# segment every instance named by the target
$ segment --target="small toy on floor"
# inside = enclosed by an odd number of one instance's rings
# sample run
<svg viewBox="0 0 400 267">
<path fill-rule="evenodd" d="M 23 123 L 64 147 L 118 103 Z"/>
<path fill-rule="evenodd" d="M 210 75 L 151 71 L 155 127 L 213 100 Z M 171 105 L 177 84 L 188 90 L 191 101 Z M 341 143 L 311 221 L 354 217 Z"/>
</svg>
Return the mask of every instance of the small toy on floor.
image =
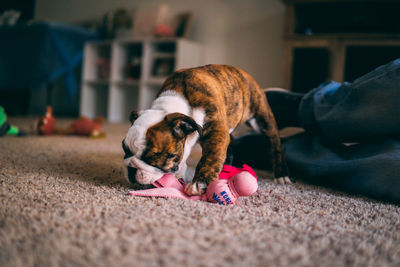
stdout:
<svg viewBox="0 0 400 267">
<path fill-rule="evenodd" d="M 166 174 L 152 184 L 157 188 L 134 191 L 130 191 L 129 194 L 135 196 L 160 197 L 168 197 L 185 199 L 206 201 L 223 205 L 228 205 L 233 204 L 242 196 L 249 196 L 256 192 L 258 188 L 257 179 L 256 175 L 250 166 L 245 165 L 241 168 L 237 168 L 229 165 L 224 165 L 223 170 L 219 175 L 219 179 L 210 183 L 205 193 L 200 196 L 189 196 L 184 192 L 185 182 L 181 179 L 178 180 L 173 174 Z"/>
<path fill-rule="evenodd" d="M 98 117 L 92 120 L 92 119 L 82 116 L 77 119 L 71 123 L 69 127 L 65 129 L 57 128 L 55 131 L 56 134 L 73 135 L 87 136 L 90 138 L 104 138 L 105 134 L 102 126 L 105 120 L 103 117 Z"/>
<path fill-rule="evenodd" d="M 37 127 L 39 134 L 44 135 L 50 135 L 54 133 L 55 125 L 55 119 L 53 115 L 53 111 L 51 106 L 47 106 L 46 108 L 46 112 L 44 116 L 40 117 L 37 123 Z"/>
<path fill-rule="evenodd" d="M 17 126 L 11 125 L 7 122 L 7 116 L 3 107 L 1 105 L 0 107 L 0 137 L 6 135 L 19 136 L 25 136 L 27 135 L 26 132 L 20 129 Z"/>
<path fill-rule="evenodd" d="M 50 135 L 54 134 L 63 135 L 74 135 L 87 136 L 91 138 L 101 138 L 105 137 L 103 126 L 105 119 L 102 117 L 98 117 L 92 120 L 92 119 L 82 116 L 77 119 L 70 124 L 68 128 L 56 128 L 55 125 L 55 118 L 54 118 L 51 106 L 47 106 L 46 110 L 46 114 L 40 118 L 37 124 L 38 133 L 42 135 Z"/>
</svg>

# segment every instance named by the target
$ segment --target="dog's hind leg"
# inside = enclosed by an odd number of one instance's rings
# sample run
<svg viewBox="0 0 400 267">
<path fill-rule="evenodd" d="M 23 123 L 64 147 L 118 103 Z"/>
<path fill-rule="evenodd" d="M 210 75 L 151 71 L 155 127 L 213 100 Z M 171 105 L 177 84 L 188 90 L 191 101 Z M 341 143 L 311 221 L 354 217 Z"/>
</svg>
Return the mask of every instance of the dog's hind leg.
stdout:
<svg viewBox="0 0 400 267">
<path fill-rule="evenodd" d="M 270 156 L 275 178 L 275 183 L 284 184 L 290 184 L 291 180 L 289 177 L 289 173 L 286 161 L 281 144 L 280 139 L 278 128 L 273 114 L 271 110 L 268 105 L 267 101 L 265 97 L 260 97 L 262 98 L 258 98 L 258 102 L 254 111 L 254 116 L 256 120 L 258 126 L 261 132 L 266 135 L 270 143 Z"/>
</svg>

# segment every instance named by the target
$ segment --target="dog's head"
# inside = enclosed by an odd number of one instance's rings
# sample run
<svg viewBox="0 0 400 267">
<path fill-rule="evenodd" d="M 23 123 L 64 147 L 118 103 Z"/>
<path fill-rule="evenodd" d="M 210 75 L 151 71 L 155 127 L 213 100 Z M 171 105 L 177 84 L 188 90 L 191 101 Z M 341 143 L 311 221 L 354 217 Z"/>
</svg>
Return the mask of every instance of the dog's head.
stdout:
<svg viewBox="0 0 400 267">
<path fill-rule="evenodd" d="M 165 114 L 165 112 L 158 110 L 146 110 L 140 114 L 131 113 L 130 120 L 132 125 L 122 143 L 125 154 L 124 158 L 124 162 L 127 169 L 127 178 L 131 183 L 150 184 L 157 180 L 166 173 L 171 173 L 175 174 L 179 172 L 183 166 L 182 159 L 185 152 L 185 141 L 190 134 L 197 132 L 201 135 L 202 128 L 192 118 L 181 113 L 177 113 Z"/>
</svg>

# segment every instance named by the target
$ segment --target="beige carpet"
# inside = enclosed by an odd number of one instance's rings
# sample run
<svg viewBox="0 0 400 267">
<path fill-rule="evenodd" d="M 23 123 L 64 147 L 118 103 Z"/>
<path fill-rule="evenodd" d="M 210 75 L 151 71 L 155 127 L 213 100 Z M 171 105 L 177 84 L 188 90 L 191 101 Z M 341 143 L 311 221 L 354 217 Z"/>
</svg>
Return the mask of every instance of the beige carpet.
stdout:
<svg viewBox="0 0 400 267">
<path fill-rule="evenodd" d="M 6 137 L 0 138 L 0 266 L 400 266 L 400 207 L 298 183 L 292 186 L 275 186 L 267 173 L 260 173 L 258 193 L 252 197 L 244 198 L 236 206 L 220 206 L 213 204 L 185 200 L 141 198 L 128 196 L 129 186 L 123 177 L 121 141 L 129 125 L 125 124 L 106 125 L 107 139 L 94 140 L 78 137 L 43 137 L 33 136 L 24 138 Z M 33 120 L 13 119 L 13 123 L 26 126 Z"/>
</svg>

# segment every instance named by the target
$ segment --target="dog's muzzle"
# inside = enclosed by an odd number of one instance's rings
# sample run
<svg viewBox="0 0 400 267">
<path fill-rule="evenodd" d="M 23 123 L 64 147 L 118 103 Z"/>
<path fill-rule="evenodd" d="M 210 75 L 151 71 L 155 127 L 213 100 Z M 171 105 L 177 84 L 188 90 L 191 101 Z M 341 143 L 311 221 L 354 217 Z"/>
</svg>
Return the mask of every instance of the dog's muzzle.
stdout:
<svg viewBox="0 0 400 267">
<path fill-rule="evenodd" d="M 149 165 L 139 159 L 135 157 L 124 158 L 124 162 L 128 172 L 127 177 L 129 182 L 133 184 L 139 184 L 146 185 L 151 184 L 160 178 L 164 175 L 164 172 L 163 172 L 155 167 Z"/>
</svg>

